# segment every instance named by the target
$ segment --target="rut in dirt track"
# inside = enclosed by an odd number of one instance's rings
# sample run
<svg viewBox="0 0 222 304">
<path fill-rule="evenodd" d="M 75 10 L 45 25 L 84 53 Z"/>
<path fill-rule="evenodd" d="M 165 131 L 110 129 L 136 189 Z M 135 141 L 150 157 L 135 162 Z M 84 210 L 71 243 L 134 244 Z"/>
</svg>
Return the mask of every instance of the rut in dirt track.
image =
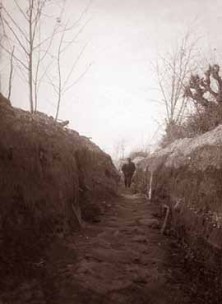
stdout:
<svg viewBox="0 0 222 304">
<path fill-rule="evenodd" d="M 108 205 L 108 209 L 103 215 L 100 222 L 95 224 L 86 225 L 81 235 L 76 234 L 70 242 L 70 250 L 74 250 L 77 255 L 75 259 L 71 259 L 57 271 L 54 277 L 57 292 L 53 303 L 58 303 L 69 304 L 73 303 L 80 304 L 84 303 L 93 304 L 106 304 L 110 303 L 119 304 L 146 304 L 183 303 L 187 303 L 179 288 L 176 284 L 169 283 L 172 279 L 171 265 L 169 265 L 170 240 L 160 234 L 160 225 L 155 216 L 156 209 L 155 205 L 148 203 L 146 199 L 140 195 L 135 195 L 124 193 L 121 197 L 116 199 L 114 203 Z M 51 266 L 53 270 L 59 262 L 56 258 L 55 264 Z M 66 259 L 64 255 L 62 259 Z"/>
</svg>

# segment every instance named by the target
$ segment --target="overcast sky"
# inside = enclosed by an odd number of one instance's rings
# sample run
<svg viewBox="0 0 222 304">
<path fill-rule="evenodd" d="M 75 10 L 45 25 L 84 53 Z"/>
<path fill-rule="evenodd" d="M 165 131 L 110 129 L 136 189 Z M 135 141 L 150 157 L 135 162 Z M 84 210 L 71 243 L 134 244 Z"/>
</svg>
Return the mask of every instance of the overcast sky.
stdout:
<svg viewBox="0 0 222 304">
<path fill-rule="evenodd" d="M 85 76 L 65 96 L 61 107 L 60 118 L 70 120 L 70 127 L 89 137 L 108 153 L 113 153 L 117 144 L 124 140 L 128 151 L 132 149 L 155 143 L 161 133 L 158 123 L 162 121 L 161 110 L 152 100 L 157 97 L 157 84 L 150 64 L 155 58 L 158 52 L 163 53 L 181 37 L 193 23 L 194 30 L 203 37 L 203 46 L 206 51 L 216 50 L 218 56 L 220 57 L 222 38 L 219 31 L 222 27 L 222 1 L 216 0 L 94 0 L 91 4 L 85 20 L 89 20 L 86 27 L 79 40 L 79 44 L 83 45 L 87 42 L 87 47 L 77 69 L 77 74 L 90 63 L 91 67 Z M 28 104 L 27 97 L 22 92 L 20 84 L 13 89 L 12 101 L 15 106 L 26 108 Z M 52 97 L 48 97 L 46 92 L 45 97 L 41 96 L 40 109 L 52 115 L 55 111 L 55 105 Z M 73 19 L 87 6 L 89 0 L 71 0 L 69 12 L 73 12 Z"/>
</svg>

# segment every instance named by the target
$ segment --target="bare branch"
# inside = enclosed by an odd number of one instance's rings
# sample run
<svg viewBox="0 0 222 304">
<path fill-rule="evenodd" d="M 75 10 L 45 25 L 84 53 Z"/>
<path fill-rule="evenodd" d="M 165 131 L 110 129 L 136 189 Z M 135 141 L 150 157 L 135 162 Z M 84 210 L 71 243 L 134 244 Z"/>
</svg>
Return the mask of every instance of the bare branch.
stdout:
<svg viewBox="0 0 222 304">
<path fill-rule="evenodd" d="M 24 68 L 27 70 L 28 70 L 28 66 L 25 64 L 24 63 L 21 59 L 20 59 L 14 54 L 13 53 L 13 58 L 20 63 L 23 67 Z M 0 41 L 0 45 L 3 50 L 9 55 L 11 56 L 11 54 L 10 50 L 9 50 L 6 48 L 5 47 Z"/>
<path fill-rule="evenodd" d="M 2 9 L 8 17 L 11 22 L 13 23 L 17 30 L 19 30 L 20 33 L 24 39 L 28 42 L 27 35 L 19 25 L 17 21 L 16 23 L 16 21 L 11 15 L 8 10 L 5 10 L 7 9 L 3 6 L 2 5 Z M 10 23 L 8 22 L 7 22 L 8 24 Z M 3 19 L 3 16 L 2 17 Z"/>
<path fill-rule="evenodd" d="M 46 78 L 48 79 L 49 83 L 53 88 L 56 94 L 58 95 L 59 93 L 59 91 L 56 85 L 47 73 L 46 74 Z"/>
<path fill-rule="evenodd" d="M 73 36 L 72 40 L 68 42 L 64 48 L 62 49 L 62 53 L 69 47 L 71 46 L 69 45 L 72 45 L 83 31 L 88 23 L 89 21 L 88 19 L 88 22 L 84 23 L 84 24 L 77 33 Z"/>
<path fill-rule="evenodd" d="M 64 82 L 64 83 L 63 87 L 65 88 L 70 79 L 70 78 L 73 73 L 73 72 L 77 65 L 84 52 L 86 48 L 86 44 L 81 50 L 79 54 L 73 63 L 72 67 L 71 67 L 70 71 L 67 76 Z"/>
<path fill-rule="evenodd" d="M 28 54 L 28 52 L 24 46 L 24 45 L 17 34 L 14 30 L 10 25 L 8 21 L 3 17 L 2 18 L 3 23 L 7 26 L 7 27 L 13 35 L 16 40 L 19 44 L 22 49 L 25 53 L 27 56 Z"/>
<path fill-rule="evenodd" d="M 80 74 L 78 78 L 63 90 L 63 93 L 67 92 L 69 90 L 81 80 L 86 74 L 89 70 L 91 66 L 91 64 L 87 66 L 87 68 L 83 71 L 84 72 Z"/>
<path fill-rule="evenodd" d="M 187 100 L 184 96 L 185 82 L 188 77 L 189 72 L 191 66 L 192 58 L 194 51 L 195 42 L 190 42 L 190 36 L 186 35 L 182 40 L 180 46 L 176 48 L 173 52 L 169 52 L 169 53 L 162 57 L 160 55 L 161 68 L 159 63 L 157 64 L 156 69 L 156 73 L 158 82 L 163 98 L 164 106 L 166 111 L 167 123 L 176 122 L 181 121 L 182 117 L 180 116 L 184 115 L 187 105 Z"/>
<path fill-rule="evenodd" d="M 27 22 L 28 20 L 27 16 L 24 12 L 24 11 L 19 4 L 17 0 L 13 0 L 17 7 L 22 16 L 24 17 Z"/>
</svg>

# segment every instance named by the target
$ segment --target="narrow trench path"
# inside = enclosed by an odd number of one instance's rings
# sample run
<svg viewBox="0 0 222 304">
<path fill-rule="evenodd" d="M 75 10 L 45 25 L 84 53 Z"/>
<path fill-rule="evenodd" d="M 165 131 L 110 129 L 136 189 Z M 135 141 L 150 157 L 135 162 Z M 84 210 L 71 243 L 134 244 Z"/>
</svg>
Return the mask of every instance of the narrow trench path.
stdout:
<svg viewBox="0 0 222 304">
<path fill-rule="evenodd" d="M 158 219 L 154 216 L 158 208 L 153 204 L 149 204 L 145 198 L 140 195 L 134 195 L 125 192 L 111 204 L 106 203 L 106 210 L 102 216 L 100 223 L 90 224 L 86 224 L 82 234 L 77 233 L 74 237 L 69 240 L 69 253 L 53 249 L 50 256 L 51 264 L 48 270 L 54 280 L 55 298 L 51 299 L 52 303 L 74 304 L 80 304 L 84 303 L 93 304 L 127 304 L 137 304 L 191 303 L 183 295 L 179 284 L 173 283 L 172 272 L 172 261 L 173 253 L 170 247 L 171 240 L 160 233 L 160 225 Z M 76 253 L 74 259 L 72 251 Z"/>
</svg>

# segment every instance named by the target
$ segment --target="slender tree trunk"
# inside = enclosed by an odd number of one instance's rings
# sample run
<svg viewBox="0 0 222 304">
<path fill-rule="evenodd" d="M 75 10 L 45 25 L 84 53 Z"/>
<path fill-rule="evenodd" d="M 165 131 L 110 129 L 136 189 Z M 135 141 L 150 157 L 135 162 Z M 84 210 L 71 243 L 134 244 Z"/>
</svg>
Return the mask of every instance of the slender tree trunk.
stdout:
<svg viewBox="0 0 222 304">
<path fill-rule="evenodd" d="M 10 71 L 9 80 L 8 95 L 8 100 L 10 100 L 11 96 L 12 86 L 13 70 L 14 70 L 13 67 L 13 59 L 15 47 L 13 47 L 13 48 L 10 60 Z"/>
<path fill-rule="evenodd" d="M 65 31 L 64 31 L 60 40 L 60 44 L 58 50 L 57 60 L 58 76 L 58 97 L 56 113 L 55 117 L 55 121 L 59 120 L 58 119 L 58 118 L 60 107 L 62 95 L 62 77 L 60 57 L 61 57 L 61 50 L 64 37 L 65 33 Z"/>
<path fill-rule="evenodd" d="M 56 110 L 55 121 L 59 120 L 58 119 L 59 112 L 60 108 L 62 91 L 62 85 L 61 74 L 60 59 L 60 53 L 58 56 L 58 68 L 59 80 L 58 95 L 57 108 Z"/>
<path fill-rule="evenodd" d="M 33 7 L 33 0 L 30 0 L 30 5 L 29 10 L 30 8 L 29 17 L 29 52 L 28 59 L 29 63 L 28 66 L 29 80 L 28 78 L 29 90 L 30 112 L 32 113 L 34 112 L 33 101 L 33 40 L 32 25 Z"/>
</svg>

